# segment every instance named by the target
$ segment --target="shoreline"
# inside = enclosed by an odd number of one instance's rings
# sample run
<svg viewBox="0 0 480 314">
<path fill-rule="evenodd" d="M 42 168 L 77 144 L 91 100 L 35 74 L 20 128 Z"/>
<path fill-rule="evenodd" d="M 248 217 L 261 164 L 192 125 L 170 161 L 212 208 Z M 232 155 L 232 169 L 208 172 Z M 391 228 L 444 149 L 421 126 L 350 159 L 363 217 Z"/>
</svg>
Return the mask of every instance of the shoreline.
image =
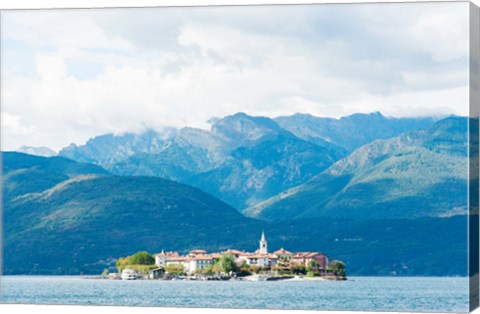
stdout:
<svg viewBox="0 0 480 314">
<path fill-rule="evenodd" d="M 95 274 L 5 274 L 1 275 L 2 278 L 25 277 L 33 277 L 31 278 L 38 277 L 36 278 L 45 277 L 70 277 L 74 278 L 95 277 L 101 277 L 101 275 Z M 351 275 L 347 278 L 353 278 L 351 277 L 358 278 L 470 278 L 466 275 L 463 276 L 459 275 L 447 275 L 443 276 L 423 275 L 395 276 L 376 275 Z M 317 277 L 306 277 L 309 278 L 319 278 Z M 240 278 L 245 278 L 244 276 Z"/>
<path fill-rule="evenodd" d="M 132 280 L 151 281 L 345 281 L 349 279 L 347 277 L 327 276 L 305 277 L 307 276 L 278 276 L 256 275 L 249 275 L 251 276 L 239 277 L 225 277 L 221 278 L 209 277 L 203 277 L 198 278 L 185 276 L 181 278 L 175 277 L 169 279 L 165 279 L 159 278 L 158 279 L 144 278 L 140 277 Z M 130 281 L 128 280 L 124 280 L 118 277 L 103 277 L 98 275 L 96 276 L 81 276 L 80 279 L 95 280 L 117 280 Z"/>
<path fill-rule="evenodd" d="M 259 276 L 248 276 L 244 277 L 238 278 L 232 280 L 245 281 L 345 281 L 349 279 L 347 277 L 327 276 L 305 277 L 307 276 L 274 276 L 265 278 L 265 280 L 258 280 Z"/>
</svg>

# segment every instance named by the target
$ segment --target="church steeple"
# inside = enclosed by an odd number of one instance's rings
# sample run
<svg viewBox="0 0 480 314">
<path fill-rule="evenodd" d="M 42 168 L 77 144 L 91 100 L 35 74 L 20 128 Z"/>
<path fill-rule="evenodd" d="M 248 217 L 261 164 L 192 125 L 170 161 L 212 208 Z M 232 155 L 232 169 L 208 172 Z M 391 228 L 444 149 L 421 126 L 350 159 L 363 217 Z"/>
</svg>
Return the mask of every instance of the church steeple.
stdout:
<svg viewBox="0 0 480 314">
<path fill-rule="evenodd" d="M 262 231 L 261 240 L 259 242 L 259 253 L 266 254 L 268 253 L 268 248 L 267 243 L 263 229 Z"/>
</svg>

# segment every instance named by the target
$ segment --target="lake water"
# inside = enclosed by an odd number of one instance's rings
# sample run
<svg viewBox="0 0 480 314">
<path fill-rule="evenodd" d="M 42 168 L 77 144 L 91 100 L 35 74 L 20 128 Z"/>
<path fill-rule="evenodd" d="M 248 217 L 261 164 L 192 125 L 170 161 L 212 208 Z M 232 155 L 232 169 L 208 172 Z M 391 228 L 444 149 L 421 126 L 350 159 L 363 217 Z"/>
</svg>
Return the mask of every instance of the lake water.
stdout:
<svg viewBox="0 0 480 314">
<path fill-rule="evenodd" d="M 74 277 L 5 276 L 1 278 L 1 303 L 44 304 L 72 304 L 189 307 L 260 308 L 281 309 L 354 310 L 468 312 L 468 278 L 412 277 L 408 278 L 388 277 L 353 277 L 346 281 L 282 281 L 260 282 L 220 281 L 130 281 L 85 279 Z"/>
</svg>

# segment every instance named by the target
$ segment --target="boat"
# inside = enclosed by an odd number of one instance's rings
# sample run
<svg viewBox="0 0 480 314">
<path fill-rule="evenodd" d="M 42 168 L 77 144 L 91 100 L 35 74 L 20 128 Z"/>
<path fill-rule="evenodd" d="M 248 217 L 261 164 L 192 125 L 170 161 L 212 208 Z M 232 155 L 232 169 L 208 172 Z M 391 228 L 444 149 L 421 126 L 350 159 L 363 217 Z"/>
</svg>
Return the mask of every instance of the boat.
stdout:
<svg viewBox="0 0 480 314">
<path fill-rule="evenodd" d="M 122 271 L 121 278 L 123 280 L 134 280 L 138 279 L 139 276 L 138 275 L 134 270 L 130 269 L 125 269 Z"/>
</svg>

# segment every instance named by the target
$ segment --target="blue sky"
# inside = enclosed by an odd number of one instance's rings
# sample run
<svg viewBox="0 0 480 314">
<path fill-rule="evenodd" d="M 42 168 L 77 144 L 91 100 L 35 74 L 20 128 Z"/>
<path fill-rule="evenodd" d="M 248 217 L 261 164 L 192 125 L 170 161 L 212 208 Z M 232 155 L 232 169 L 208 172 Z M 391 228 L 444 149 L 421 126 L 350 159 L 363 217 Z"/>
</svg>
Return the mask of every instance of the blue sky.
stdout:
<svg viewBox="0 0 480 314">
<path fill-rule="evenodd" d="M 3 149 L 12 150 L 22 145 L 47 146 L 57 150 L 72 143 L 82 144 L 91 137 L 106 133 L 140 132 L 145 129 L 188 126 L 208 128 L 208 119 L 242 111 L 253 115 L 278 116 L 302 112 L 320 116 L 339 117 L 353 113 L 379 111 L 390 116 L 412 116 L 454 114 L 468 114 L 468 3 L 405 3 L 401 4 L 363 4 L 236 7 L 80 10 L 12 11 L 2 13 L 2 113 Z"/>
</svg>

